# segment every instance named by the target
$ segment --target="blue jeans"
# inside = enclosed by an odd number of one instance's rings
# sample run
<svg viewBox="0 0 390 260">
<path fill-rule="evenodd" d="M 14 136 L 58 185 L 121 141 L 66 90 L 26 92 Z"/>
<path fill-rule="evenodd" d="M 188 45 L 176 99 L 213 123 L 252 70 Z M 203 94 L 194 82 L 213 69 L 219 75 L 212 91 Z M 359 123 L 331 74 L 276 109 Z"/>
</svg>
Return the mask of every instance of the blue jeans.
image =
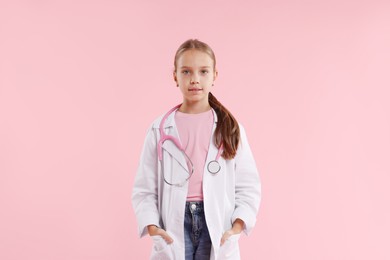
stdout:
<svg viewBox="0 0 390 260">
<path fill-rule="evenodd" d="M 203 205 L 202 201 L 198 202 L 186 202 L 185 215 L 184 222 L 185 244 L 185 260 L 210 260 L 211 247 L 212 245 L 208 229 L 206 224 Z"/>
</svg>

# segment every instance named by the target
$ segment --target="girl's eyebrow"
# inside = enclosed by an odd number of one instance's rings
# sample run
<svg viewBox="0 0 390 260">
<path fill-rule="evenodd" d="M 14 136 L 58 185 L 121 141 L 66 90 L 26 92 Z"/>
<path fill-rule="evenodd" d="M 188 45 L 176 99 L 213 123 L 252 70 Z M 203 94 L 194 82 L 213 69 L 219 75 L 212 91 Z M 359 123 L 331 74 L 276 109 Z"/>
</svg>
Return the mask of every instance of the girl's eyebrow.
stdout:
<svg viewBox="0 0 390 260">
<path fill-rule="evenodd" d="M 181 68 L 191 68 L 193 67 L 187 66 L 181 66 Z M 199 68 L 212 68 L 209 66 L 202 66 Z"/>
</svg>

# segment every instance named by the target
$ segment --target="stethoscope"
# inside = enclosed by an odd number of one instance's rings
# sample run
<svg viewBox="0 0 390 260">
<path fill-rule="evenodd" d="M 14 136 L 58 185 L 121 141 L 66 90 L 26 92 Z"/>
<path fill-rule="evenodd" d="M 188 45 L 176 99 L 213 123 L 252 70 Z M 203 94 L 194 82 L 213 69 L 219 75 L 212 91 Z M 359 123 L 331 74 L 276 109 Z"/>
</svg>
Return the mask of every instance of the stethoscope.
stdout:
<svg viewBox="0 0 390 260">
<path fill-rule="evenodd" d="M 194 166 L 191 160 L 184 150 L 178 139 L 173 136 L 165 134 L 163 128 L 163 127 L 168 116 L 176 110 L 181 106 L 181 103 L 167 112 L 162 119 L 159 126 L 160 130 L 160 139 L 157 146 L 158 158 L 161 162 L 162 166 L 162 169 L 164 169 L 163 164 L 162 147 L 164 142 L 168 140 L 173 142 L 177 148 L 181 151 L 191 165 L 191 171 L 186 170 L 189 174 L 187 178 L 183 181 L 179 183 L 171 183 L 166 180 L 164 172 L 163 173 L 164 182 L 169 185 L 176 186 L 182 186 L 189 180 L 192 175 L 194 171 Z M 214 175 L 220 171 L 221 167 L 218 161 L 222 153 L 223 148 L 221 144 L 218 150 L 217 156 L 216 156 L 215 160 L 210 161 L 207 165 L 207 168 L 210 173 Z"/>
</svg>

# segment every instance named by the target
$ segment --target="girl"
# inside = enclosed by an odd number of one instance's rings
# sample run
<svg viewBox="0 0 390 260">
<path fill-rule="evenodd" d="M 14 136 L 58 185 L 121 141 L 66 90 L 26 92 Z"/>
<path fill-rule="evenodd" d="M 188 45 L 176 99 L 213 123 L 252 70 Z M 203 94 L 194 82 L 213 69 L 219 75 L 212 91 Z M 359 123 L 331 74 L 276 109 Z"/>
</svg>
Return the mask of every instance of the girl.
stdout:
<svg viewBox="0 0 390 260">
<path fill-rule="evenodd" d="M 153 240 L 152 259 L 187 259 L 240 259 L 238 240 L 242 231 L 248 235 L 254 227 L 260 203 L 261 187 L 257 168 L 243 127 L 233 116 L 210 92 L 218 75 L 214 52 L 207 44 L 196 39 L 189 39 L 180 46 L 175 55 L 173 77 L 183 96 L 183 102 L 154 121 L 147 132 L 134 185 L 132 200 L 139 227 L 139 237 L 149 234 Z"/>
</svg>

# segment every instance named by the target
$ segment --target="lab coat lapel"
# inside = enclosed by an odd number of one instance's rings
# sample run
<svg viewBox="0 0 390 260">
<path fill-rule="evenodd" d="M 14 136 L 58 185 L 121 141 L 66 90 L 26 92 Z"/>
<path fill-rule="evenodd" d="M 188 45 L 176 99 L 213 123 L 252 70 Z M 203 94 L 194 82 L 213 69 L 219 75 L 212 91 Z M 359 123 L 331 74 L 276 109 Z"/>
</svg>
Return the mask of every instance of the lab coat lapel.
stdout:
<svg viewBox="0 0 390 260">
<path fill-rule="evenodd" d="M 216 146 L 214 142 L 215 139 L 214 134 L 215 136 L 215 131 L 217 124 L 218 118 L 217 120 L 217 115 L 214 109 L 212 109 L 214 117 L 214 121 L 212 129 L 212 133 L 210 139 L 209 148 L 207 154 L 207 159 L 205 165 L 205 171 L 208 172 L 208 171 L 207 167 L 209 162 L 215 160 L 217 156 L 218 152 L 218 148 Z"/>
<path fill-rule="evenodd" d="M 175 158 L 186 171 L 189 171 L 186 161 L 185 156 L 181 150 L 170 140 L 166 140 L 163 144 L 162 148 Z M 179 140 L 180 144 L 181 144 L 180 138 L 177 129 L 174 119 L 175 111 L 168 116 L 164 125 L 164 131 L 166 135 L 170 135 Z"/>
</svg>

